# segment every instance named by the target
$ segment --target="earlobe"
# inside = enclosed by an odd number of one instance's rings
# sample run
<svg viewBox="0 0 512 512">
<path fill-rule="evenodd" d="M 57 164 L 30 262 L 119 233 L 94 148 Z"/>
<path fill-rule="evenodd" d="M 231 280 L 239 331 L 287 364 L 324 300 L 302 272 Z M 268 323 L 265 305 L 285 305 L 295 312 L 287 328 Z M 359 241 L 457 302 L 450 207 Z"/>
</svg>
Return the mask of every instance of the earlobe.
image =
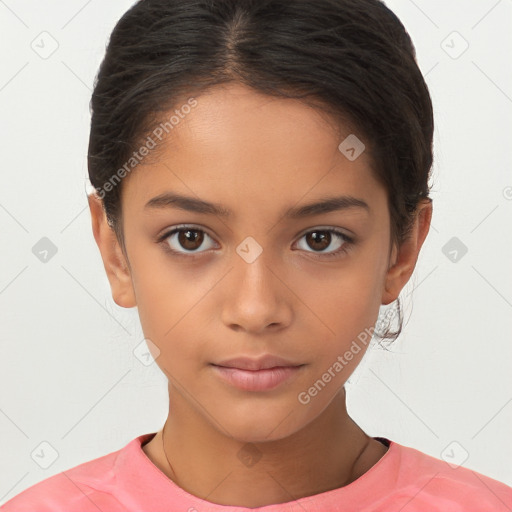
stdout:
<svg viewBox="0 0 512 512">
<path fill-rule="evenodd" d="M 108 224 L 102 201 L 97 194 L 93 193 L 88 195 L 88 200 L 91 216 L 93 234 L 99 249 L 107 276 L 111 287 L 113 299 L 116 304 L 122 307 L 129 308 L 136 306 L 136 302 L 130 269 L 115 233 L 111 226 Z"/>
<path fill-rule="evenodd" d="M 432 202 L 429 198 L 419 203 L 409 237 L 403 241 L 399 248 L 395 246 L 392 259 L 390 260 L 394 262 L 387 271 L 381 303 L 385 305 L 389 304 L 397 299 L 401 291 L 410 278 L 416 265 L 420 250 L 427 235 L 430 227 L 432 212 Z"/>
</svg>

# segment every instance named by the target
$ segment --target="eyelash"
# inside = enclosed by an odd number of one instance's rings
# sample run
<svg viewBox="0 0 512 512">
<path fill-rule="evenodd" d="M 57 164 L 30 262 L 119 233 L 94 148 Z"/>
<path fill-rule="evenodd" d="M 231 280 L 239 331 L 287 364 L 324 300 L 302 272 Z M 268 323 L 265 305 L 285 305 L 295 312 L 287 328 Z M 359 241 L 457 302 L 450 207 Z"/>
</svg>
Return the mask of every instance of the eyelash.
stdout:
<svg viewBox="0 0 512 512">
<path fill-rule="evenodd" d="M 350 237 L 344 233 L 334 228 L 315 228 L 317 229 L 312 229 L 302 234 L 299 240 L 311 233 L 316 232 L 329 233 L 338 236 L 345 243 L 338 249 L 329 253 L 322 253 L 311 251 L 306 251 L 306 252 L 315 254 L 321 258 L 333 258 L 339 256 L 343 253 L 347 252 L 354 243 L 355 242 L 354 238 Z M 176 233 L 182 232 L 187 230 L 200 232 L 210 236 L 207 232 L 202 229 L 189 225 L 180 225 L 167 232 L 160 237 L 159 236 L 158 243 L 163 243 L 164 250 L 174 256 L 182 256 L 191 259 L 195 259 L 202 252 L 192 253 L 182 253 L 171 248 L 166 240 Z"/>
</svg>

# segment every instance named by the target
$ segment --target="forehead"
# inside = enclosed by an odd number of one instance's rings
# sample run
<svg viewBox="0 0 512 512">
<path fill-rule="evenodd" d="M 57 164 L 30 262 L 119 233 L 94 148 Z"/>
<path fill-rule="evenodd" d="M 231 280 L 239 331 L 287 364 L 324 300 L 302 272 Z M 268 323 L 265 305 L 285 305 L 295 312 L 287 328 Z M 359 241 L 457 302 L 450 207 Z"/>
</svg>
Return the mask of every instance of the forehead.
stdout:
<svg viewBox="0 0 512 512">
<path fill-rule="evenodd" d="M 326 113 L 294 99 L 269 97 L 237 83 L 214 88 L 196 97 L 194 107 L 180 109 L 180 102 L 165 117 L 177 114 L 172 130 L 161 141 L 157 141 L 158 159 L 140 163 L 124 183 L 122 198 L 128 209 L 141 211 L 148 200 L 164 192 L 172 191 L 225 204 L 230 208 L 265 209 L 284 201 L 289 205 L 337 190 L 343 193 L 360 196 L 364 194 L 368 203 L 376 200 L 372 196 L 384 192 L 372 175 L 370 155 L 365 151 L 352 162 L 337 147 L 352 133 L 349 127 L 337 124 Z"/>
</svg>

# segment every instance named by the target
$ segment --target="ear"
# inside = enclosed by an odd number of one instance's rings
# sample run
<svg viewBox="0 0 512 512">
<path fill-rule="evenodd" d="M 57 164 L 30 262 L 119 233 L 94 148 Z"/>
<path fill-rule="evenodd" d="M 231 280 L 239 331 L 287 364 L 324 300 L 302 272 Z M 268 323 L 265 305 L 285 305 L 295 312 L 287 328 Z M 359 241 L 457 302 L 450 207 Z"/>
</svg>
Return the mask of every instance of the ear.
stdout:
<svg viewBox="0 0 512 512">
<path fill-rule="evenodd" d="M 396 258 L 395 262 L 388 270 L 385 279 L 385 289 L 382 296 L 382 304 L 386 305 L 389 304 L 397 299 L 402 289 L 410 278 L 414 270 L 418 258 L 419 252 L 428 233 L 430 226 L 432 214 L 432 201 L 429 199 L 424 199 L 419 203 L 415 213 L 415 216 L 410 235 L 398 248 L 394 246 L 392 260 Z"/>
<path fill-rule="evenodd" d="M 101 199 L 95 192 L 88 195 L 88 201 L 91 214 L 93 234 L 100 251 L 106 273 L 111 287 L 113 299 L 117 305 L 127 308 L 136 307 L 136 301 L 131 276 L 131 272 L 125 256 L 113 229 L 108 223 Z"/>
</svg>

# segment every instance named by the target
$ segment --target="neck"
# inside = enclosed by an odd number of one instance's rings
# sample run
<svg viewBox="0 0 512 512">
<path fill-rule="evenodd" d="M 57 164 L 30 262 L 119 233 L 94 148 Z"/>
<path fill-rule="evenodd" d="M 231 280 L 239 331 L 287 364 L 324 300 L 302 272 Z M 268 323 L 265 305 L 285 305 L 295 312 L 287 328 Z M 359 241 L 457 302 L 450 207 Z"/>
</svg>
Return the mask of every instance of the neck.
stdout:
<svg viewBox="0 0 512 512">
<path fill-rule="evenodd" d="M 249 443 L 232 438 L 215 428 L 200 415 L 186 408 L 186 404 L 178 399 L 173 399 L 171 413 L 164 427 L 164 434 L 159 432 L 151 442 L 155 444 L 150 451 L 145 449 L 146 453 L 165 474 L 183 489 L 189 493 L 216 504 L 247 507 L 251 508 L 286 502 L 332 490 L 349 484 L 360 476 L 383 455 L 385 448 L 362 431 L 347 413 L 345 391 L 343 387 L 322 413 L 302 429 L 282 439 L 255 443 Z"/>
</svg>

